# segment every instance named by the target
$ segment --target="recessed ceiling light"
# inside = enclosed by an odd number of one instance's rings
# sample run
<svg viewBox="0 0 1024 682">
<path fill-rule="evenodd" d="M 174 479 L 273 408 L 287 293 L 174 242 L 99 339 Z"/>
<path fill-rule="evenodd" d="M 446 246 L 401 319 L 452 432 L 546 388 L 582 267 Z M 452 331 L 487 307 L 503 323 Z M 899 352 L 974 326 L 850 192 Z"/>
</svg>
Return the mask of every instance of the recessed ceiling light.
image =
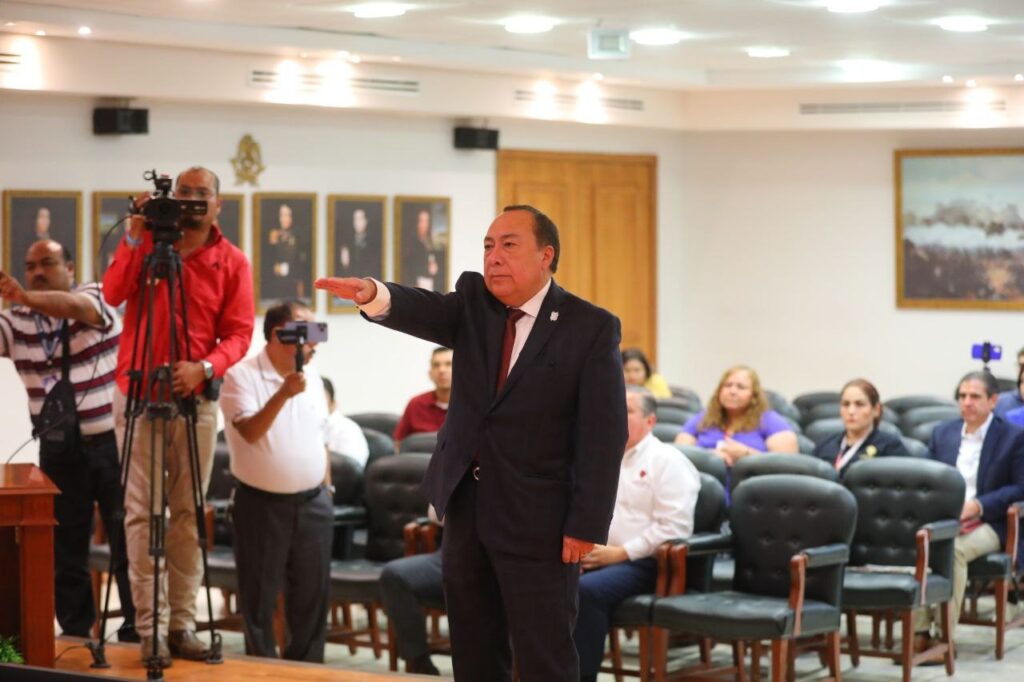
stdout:
<svg viewBox="0 0 1024 682">
<path fill-rule="evenodd" d="M 826 7 L 829 12 L 838 13 L 862 13 L 874 11 L 878 9 L 880 5 L 879 0 L 828 0 Z"/>
<path fill-rule="evenodd" d="M 753 58 L 764 58 L 768 59 L 773 58 L 780 58 L 790 56 L 790 51 L 784 48 L 770 47 L 752 47 L 746 49 L 747 55 Z"/>
<path fill-rule="evenodd" d="M 1024 74 L 1019 73 L 1014 76 L 1014 80 L 1017 82 L 1024 82 Z"/>
<path fill-rule="evenodd" d="M 942 82 L 946 84 L 950 84 L 954 83 L 954 79 L 952 76 L 948 75 L 944 75 L 942 78 Z"/>
<path fill-rule="evenodd" d="M 504 27 L 507 32 L 518 34 L 533 34 L 544 33 L 552 30 L 556 22 L 551 18 L 540 16 L 516 16 L 505 20 Z"/>
<path fill-rule="evenodd" d="M 630 32 L 629 36 L 632 41 L 641 45 L 652 46 L 664 46 L 677 44 L 685 37 L 684 33 L 673 28 L 648 28 Z"/>
<path fill-rule="evenodd" d="M 36 36 L 45 37 L 47 34 L 45 30 L 39 29 L 41 30 L 36 30 L 35 33 Z"/>
<path fill-rule="evenodd" d="M 986 31 L 988 27 L 988 21 L 980 17 L 972 16 L 951 16 L 940 19 L 936 22 L 938 26 L 944 30 L 954 32 L 979 32 Z"/>
<path fill-rule="evenodd" d="M 355 17 L 360 18 L 384 18 L 400 16 L 405 14 L 407 10 L 407 6 L 402 4 L 394 3 L 369 3 L 355 6 L 350 8 Z"/>
<path fill-rule="evenodd" d="M 8 21 L 3 24 L 7 27 L 12 27 L 17 25 L 17 23 L 13 21 Z"/>
<path fill-rule="evenodd" d="M 968 79 L 965 84 L 969 88 L 975 88 L 977 85 L 976 81 L 973 79 Z"/>
<path fill-rule="evenodd" d="M 88 36 L 92 34 L 92 29 L 88 26 L 82 25 L 77 30 L 78 35 L 83 36 Z"/>
<path fill-rule="evenodd" d="M 592 79 L 595 81 L 602 81 L 604 78 L 603 74 L 598 72 L 596 72 L 592 74 Z"/>
</svg>

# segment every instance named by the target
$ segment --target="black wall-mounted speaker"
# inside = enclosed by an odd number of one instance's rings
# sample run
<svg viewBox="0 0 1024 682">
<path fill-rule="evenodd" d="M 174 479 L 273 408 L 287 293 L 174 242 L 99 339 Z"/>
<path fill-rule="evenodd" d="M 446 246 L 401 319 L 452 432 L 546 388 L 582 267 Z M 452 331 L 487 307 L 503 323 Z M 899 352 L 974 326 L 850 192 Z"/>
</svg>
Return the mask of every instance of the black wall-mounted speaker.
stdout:
<svg viewBox="0 0 1024 682">
<path fill-rule="evenodd" d="M 139 109 L 104 107 L 94 108 L 93 117 L 93 132 L 97 135 L 120 134 L 148 134 L 148 109 Z"/>
<path fill-rule="evenodd" d="M 454 145 L 456 149 L 483 149 L 494 150 L 498 149 L 498 139 L 499 131 L 495 129 L 479 128 L 463 126 L 459 126 L 454 129 Z"/>
</svg>

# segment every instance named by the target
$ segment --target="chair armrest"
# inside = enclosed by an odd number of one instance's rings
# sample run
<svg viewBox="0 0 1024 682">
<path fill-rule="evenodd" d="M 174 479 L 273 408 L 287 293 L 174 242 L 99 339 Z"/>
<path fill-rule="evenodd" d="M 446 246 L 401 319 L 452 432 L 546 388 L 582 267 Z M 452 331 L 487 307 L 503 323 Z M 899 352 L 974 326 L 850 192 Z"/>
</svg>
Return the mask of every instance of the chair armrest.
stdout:
<svg viewBox="0 0 1024 682">
<path fill-rule="evenodd" d="M 226 521 L 233 501 L 229 499 L 220 499 L 206 500 L 206 501 L 206 506 L 212 509 L 216 520 L 222 521 Z"/>
<path fill-rule="evenodd" d="M 360 527 L 365 525 L 367 520 L 367 512 L 366 508 L 362 506 L 347 505 L 345 506 L 335 506 L 333 509 L 334 526 L 353 526 Z"/>
<path fill-rule="evenodd" d="M 701 533 L 682 539 L 677 539 L 669 541 L 674 545 L 674 551 L 678 551 L 682 547 L 686 547 L 687 556 L 698 556 L 718 554 L 733 549 L 733 537 L 731 533 Z"/>
<path fill-rule="evenodd" d="M 1019 501 L 1010 505 L 1007 510 L 1007 537 L 1005 551 L 1011 559 L 1011 564 L 1015 564 L 1017 555 L 1019 539 L 1019 527 L 1021 514 L 1024 512 L 1024 501 Z"/>
<path fill-rule="evenodd" d="M 959 535 L 960 525 L 958 520 L 950 519 L 946 519 L 926 524 L 920 528 L 929 532 L 929 542 L 953 540 Z"/>
<path fill-rule="evenodd" d="M 791 581 L 789 599 L 789 606 L 794 612 L 794 622 L 793 637 L 798 638 L 801 633 L 802 619 L 801 614 L 804 602 L 804 596 L 806 584 L 806 570 L 808 566 L 808 558 L 805 552 L 793 556 L 790 561 L 790 575 Z"/>
<path fill-rule="evenodd" d="M 830 545 L 808 548 L 801 552 L 806 558 L 806 568 L 811 569 L 841 565 L 847 563 L 849 559 L 849 546 L 841 543 L 835 543 Z"/>
<path fill-rule="evenodd" d="M 733 549 L 733 539 L 731 534 L 711 533 L 702 533 L 688 538 L 671 540 L 663 544 L 659 551 L 659 573 L 661 569 L 660 561 L 663 549 L 668 560 L 667 571 L 667 579 L 665 583 L 658 582 L 658 595 L 663 596 L 681 594 L 685 592 L 686 584 L 687 558 L 704 556 L 712 558 L 719 553 Z"/>
</svg>

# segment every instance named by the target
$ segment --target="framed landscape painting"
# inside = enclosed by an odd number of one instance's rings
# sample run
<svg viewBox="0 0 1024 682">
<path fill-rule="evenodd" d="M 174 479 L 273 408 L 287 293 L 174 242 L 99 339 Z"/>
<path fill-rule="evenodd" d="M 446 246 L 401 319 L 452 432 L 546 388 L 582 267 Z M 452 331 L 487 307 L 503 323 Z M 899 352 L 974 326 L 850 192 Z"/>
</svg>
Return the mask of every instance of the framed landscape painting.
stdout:
<svg viewBox="0 0 1024 682">
<path fill-rule="evenodd" d="M 897 275 L 897 306 L 903 308 L 1024 309 L 1024 148 L 1016 149 L 901 150 L 895 152 L 895 196 Z"/>
</svg>

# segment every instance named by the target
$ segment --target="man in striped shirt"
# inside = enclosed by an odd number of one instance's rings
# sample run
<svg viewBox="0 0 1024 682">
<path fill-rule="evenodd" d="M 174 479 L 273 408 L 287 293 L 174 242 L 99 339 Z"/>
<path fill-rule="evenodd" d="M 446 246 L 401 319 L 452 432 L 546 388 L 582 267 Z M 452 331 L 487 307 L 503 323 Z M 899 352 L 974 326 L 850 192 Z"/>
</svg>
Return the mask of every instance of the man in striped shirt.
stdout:
<svg viewBox="0 0 1024 682">
<path fill-rule="evenodd" d="M 88 637 L 96 615 L 87 563 L 94 502 L 98 502 L 103 521 L 115 551 L 115 573 L 126 623 L 119 632 L 120 640 L 137 641 L 127 568 L 122 521 L 115 515 L 121 509 L 120 470 L 112 407 L 116 363 L 121 324 L 115 311 L 103 301 L 98 284 L 74 284 L 75 266 L 67 249 L 55 240 L 40 240 L 29 248 L 26 258 L 26 289 L 11 275 L 0 271 L 0 297 L 14 306 L 0 313 L 0 355 L 11 358 L 27 390 L 34 425 L 39 429 L 39 416 L 47 396 L 63 375 L 64 359 L 63 330 L 67 327 L 69 355 L 68 379 L 73 387 L 78 421 L 62 444 L 40 433 L 40 466 L 62 492 L 55 499 L 56 616 L 64 634 Z"/>
</svg>

